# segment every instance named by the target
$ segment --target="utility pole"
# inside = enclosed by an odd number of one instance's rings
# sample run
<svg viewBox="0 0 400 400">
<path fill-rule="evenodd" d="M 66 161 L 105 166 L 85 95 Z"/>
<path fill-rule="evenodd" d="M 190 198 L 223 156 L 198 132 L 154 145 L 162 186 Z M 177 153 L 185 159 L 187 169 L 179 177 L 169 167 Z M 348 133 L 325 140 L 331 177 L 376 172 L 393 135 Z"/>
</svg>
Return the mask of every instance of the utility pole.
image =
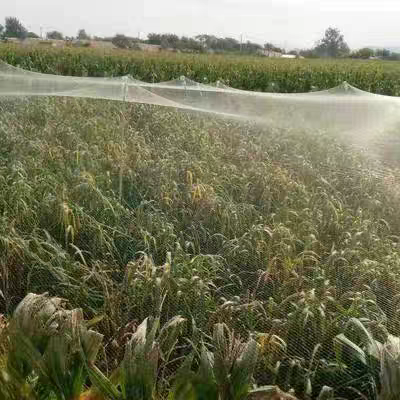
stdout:
<svg viewBox="0 0 400 400">
<path fill-rule="evenodd" d="M 243 34 L 241 34 L 240 37 L 240 52 L 242 52 L 243 42 Z"/>
</svg>

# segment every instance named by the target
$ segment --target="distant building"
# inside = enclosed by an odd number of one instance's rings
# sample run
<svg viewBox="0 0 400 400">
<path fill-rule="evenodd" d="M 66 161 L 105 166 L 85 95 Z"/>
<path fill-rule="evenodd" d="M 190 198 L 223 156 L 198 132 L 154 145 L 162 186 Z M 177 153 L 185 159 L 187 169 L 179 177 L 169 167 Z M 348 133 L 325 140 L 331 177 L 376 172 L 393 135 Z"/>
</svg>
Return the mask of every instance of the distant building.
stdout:
<svg viewBox="0 0 400 400">
<path fill-rule="evenodd" d="M 15 38 L 6 38 L 5 41 L 7 43 L 12 43 L 28 47 L 64 47 L 67 43 L 63 40 L 50 40 L 38 38 L 27 38 L 23 39 Z"/>
<path fill-rule="evenodd" d="M 258 50 L 258 53 L 264 56 L 274 58 L 278 58 L 282 57 L 282 53 L 280 52 L 265 49 L 262 49 Z"/>
<path fill-rule="evenodd" d="M 60 48 L 65 47 L 66 43 L 64 40 L 43 39 L 39 38 L 27 38 L 23 40 L 22 39 L 21 43 L 23 46 L 27 46 L 31 47 L 40 46 L 56 47 Z"/>
<path fill-rule="evenodd" d="M 21 40 L 17 38 L 9 38 L 5 37 L 4 40 L 4 42 L 11 43 L 20 44 L 21 42 Z"/>
<path fill-rule="evenodd" d="M 182 50 L 171 47 L 167 47 L 169 48 L 162 48 L 161 50 L 174 53 L 181 53 L 181 51 Z"/>
<path fill-rule="evenodd" d="M 89 47 L 93 48 L 102 49 L 117 49 L 117 48 L 111 41 L 95 40 L 90 40 L 90 42 Z"/>
<path fill-rule="evenodd" d="M 138 48 L 143 51 L 152 52 L 157 52 L 161 51 L 162 48 L 161 45 L 148 44 L 144 43 L 137 43 Z"/>
<path fill-rule="evenodd" d="M 78 47 L 83 47 L 101 49 L 114 49 L 118 48 L 110 41 L 94 40 L 83 40 L 75 39 L 69 42 L 71 46 Z"/>
<path fill-rule="evenodd" d="M 6 38 L 5 42 L 18 44 L 23 46 L 30 47 L 51 47 L 62 48 L 67 46 L 82 47 L 94 48 L 99 49 L 114 49 L 118 48 L 110 41 L 92 40 L 76 40 L 78 39 L 70 40 L 58 40 L 52 39 L 30 38 L 23 39 L 13 38 Z"/>
</svg>

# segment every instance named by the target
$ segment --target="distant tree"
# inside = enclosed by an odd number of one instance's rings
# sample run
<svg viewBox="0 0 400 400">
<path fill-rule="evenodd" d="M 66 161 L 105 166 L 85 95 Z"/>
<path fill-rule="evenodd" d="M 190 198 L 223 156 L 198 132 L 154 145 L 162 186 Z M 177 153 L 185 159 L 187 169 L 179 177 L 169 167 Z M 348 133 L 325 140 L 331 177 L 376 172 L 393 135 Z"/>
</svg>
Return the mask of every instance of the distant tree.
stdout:
<svg viewBox="0 0 400 400">
<path fill-rule="evenodd" d="M 23 39 L 27 37 L 28 32 L 27 30 L 17 18 L 13 17 L 6 17 L 5 20 L 5 29 L 4 36 L 12 38 L 16 38 Z"/>
<path fill-rule="evenodd" d="M 48 38 L 46 39 L 59 40 L 63 40 L 64 38 L 62 33 L 54 30 L 55 31 L 48 32 L 46 36 Z"/>
<path fill-rule="evenodd" d="M 162 37 L 162 35 L 160 34 L 154 33 L 150 33 L 149 35 L 148 33 L 148 38 L 147 42 L 148 44 L 161 45 Z"/>
<path fill-rule="evenodd" d="M 86 33 L 85 29 L 81 29 L 78 31 L 77 38 L 79 40 L 90 40 L 90 36 Z"/>
<path fill-rule="evenodd" d="M 389 60 L 395 61 L 399 61 L 400 59 L 400 53 L 393 52 L 392 51 L 388 57 L 385 57 Z"/>
<path fill-rule="evenodd" d="M 250 42 L 252 41 L 248 41 L 242 45 L 242 51 L 249 54 L 256 53 L 257 51 L 262 49 L 262 46 L 256 43 Z"/>
<path fill-rule="evenodd" d="M 299 51 L 299 55 L 305 58 L 317 58 L 318 56 L 315 49 L 303 49 Z"/>
<path fill-rule="evenodd" d="M 191 38 L 183 36 L 179 39 L 178 45 L 177 43 L 178 47 L 181 51 L 193 51 L 197 52 L 202 51 L 203 48 L 200 42 L 192 38 Z"/>
<path fill-rule="evenodd" d="M 38 39 L 39 37 L 40 36 L 35 33 L 30 31 L 30 32 L 27 33 L 27 38 L 34 38 Z"/>
<path fill-rule="evenodd" d="M 324 36 L 318 43 L 315 50 L 318 56 L 325 57 L 341 57 L 349 55 L 350 51 L 349 47 L 345 41 L 344 38 L 339 29 L 331 27 L 329 27 L 325 32 Z"/>
<path fill-rule="evenodd" d="M 212 50 L 216 52 L 237 52 L 240 50 L 241 46 L 238 40 L 228 37 L 223 38 L 212 35 L 202 34 L 192 38 L 186 37 L 184 36 L 180 37 L 174 34 L 166 34 L 150 33 L 147 38 L 146 43 L 156 45 L 160 45 L 164 48 L 171 48 L 178 49 L 181 51 L 188 51 L 201 52 L 209 50 Z M 242 45 L 243 52 L 248 53 L 255 53 L 257 50 L 262 48 L 259 44 L 253 43 L 248 41 Z"/>
<path fill-rule="evenodd" d="M 295 50 L 292 50 L 288 52 L 288 54 L 293 55 L 294 55 L 298 56 L 299 54 L 299 52 Z"/>
<path fill-rule="evenodd" d="M 264 49 L 268 51 L 272 51 L 277 52 L 284 53 L 283 49 L 280 48 L 276 46 L 271 43 L 265 43 L 263 47 L 264 47 Z"/>
<path fill-rule="evenodd" d="M 354 58 L 367 59 L 374 56 L 375 54 L 374 50 L 369 48 L 362 48 L 357 51 L 353 52 L 351 56 Z"/>
<path fill-rule="evenodd" d="M 391 53 L 388 49 L 377 49 L 375 53 L 377 55 L 375 56 L 386 58 L 390 57 Z"/>
<path fill-rule="evenodd" d="M 275 46 L 271 43 L 265 43 L 264 45 L 264 49 L 269 51 L 273 51 L 273 50 Z"/>
<path fill-rule="evenodd" d="M 163 34 L 152 33 L 148 34 L 148 40 L 145 42 L 149 43 L 147 44 L 160 45 L 165 48 L 179 48 L 180 46 L 180 39 L 177 35 L 173 34 Z"/>
<path fill-rule="evenodd" d="M 135 47 L 136 45 L 134 39 L 126 36 L 122 34 L 117 34 L 112 38 L 112 42 L 116 47 L 124 49 L 130 49 Z"/>
<path fill-rule="evenodd" d="M 240 42 L 233 38 L 227 37 L 223 39 L 222 38 L 224 45 L 224 49 L 228 51 L 236 51 L 240 50 Z"/>
<path fill-rule="evenodd" d="M 162 37 L 161 42 L 161 46 L 164 48 L 178 48 L 179 46 L 179 37 L 175 34 L 163 34 Z"/>
<path fill-rule="evenodd" d="M 222 52 L 231 51 L 240 51 L 240 45 L 239 41 L 231 37 L 219 38 L 213 35 L 202 34 L 195 37 L 195 41 L 200 45 L 199 48 L 204 49 L 204 48 Z"/>
<path fill-rule="evenodd" d="M 3 35 L 4 29 L 4 26 L 0 24 L 0 39 Z"/>
<path fill-rule="evenodd" d="M 207 49 L 218 50 L 220 49 L 219 40 L 216 36 L 212 35 L 202 34 L 201 35 L 197 35 L 195 38 L 201 45 L 203 49 Z M 239 47 L 237 48 L 240 48 L 240 44 L 238 42 Z"/>
</svg>

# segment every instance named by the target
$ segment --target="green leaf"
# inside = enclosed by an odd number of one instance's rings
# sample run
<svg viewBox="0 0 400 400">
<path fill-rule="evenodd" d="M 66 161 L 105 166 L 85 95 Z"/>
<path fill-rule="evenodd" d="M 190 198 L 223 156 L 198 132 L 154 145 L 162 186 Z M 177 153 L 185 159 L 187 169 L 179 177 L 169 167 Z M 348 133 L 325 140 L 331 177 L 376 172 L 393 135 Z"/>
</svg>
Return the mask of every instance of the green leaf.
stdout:
<svg viewBox="0 0 400 400">
<path fill-rule="evenodd" d="M 381 357 L 383 346 L 380 342 L 374 339 L 372 335 L 365 327 L 359 319 L 355 318 L 351 318 L 346 325 L 347 329 L 352 326 L 360 336 L 360 338 L 363 342 L 367 350 L 368 355 L 372 356 L 379 361 Z"/>
<path fill-rule="evenodd" d="M 365 352 L 358 346 L 350 340 L 343 334 L 340 334 L 335 337 L 334 341 L 335 347 L 338 351 L 336 356 L 339 356 L 338 362 L 343 363 L 342 356 L 343 351 L 347 352 L 351 356 L 359 361 L 365 365 L 367 365 L 367 360 Z"/>
<path fill-rule="evenodd" d="M 159 347 L 155 340 L 157 332 L 159 328 L 159 319 L 146 318 L 140 325 L 135 333 L 127 344 L 121 371 L 121 386 L 124 397 L 128 399 L 132 398 L 145 400 L 152 398 L 155 389 L 157 373 L 157 369 L 159 356 Z"/>
<path fill-rule="evenodd" d="M 86 328 L 90 328 L 97 324 L 103 320 L 105 316 L 104 314 L 99 314 L 101 315 L 96 316 L 90 320 L 86 321 L 85 320 L 85 324 Z"/>
<path fill-rule="evenodd" d="M 86 368 L 90 379 L 93 385 L 99 390 L 102 395 L 111 400 L 117 400 L 122 399 L 121 393 L 117 389 L 110 381 L 96 366 L 92 366 L 86 365 Z"/>
<path fill-rule="evenodd" d="M 171 352 L 172 352 L 176 345 L 180 331 L 181 325 L 187 321 L 180 316 L 175 316 L 169 321 L 164 325 L 160 331 L 158 338 L 158 342 L 160 343 L 161 357 L 166 361 L 167 361 Z"/>
<path fill-rule="evenodd" d="M 214 357 L 212 353 L 207 350 L 204 344 L 203 344 L 201 349 L 200 358 L 200 363 L 198 373 L 201 378 L 204 382 L 213 382 L 215 381 L 214 372 Z"/>
<path fill-rule="evenodd" d="M 89 364 L 91 364 L 95 362 L 98 353 L 101 347 L 103 339 L 103 335 L 91 330 L 86 331 L 82 328 L 81 338 L 81 342 L 83 351 L 86 357 Z"/>
<path fill-rule="evenodd" d="M 255 340 L 252 339 L 246 344 L 238 361 L 234 365 L 233 369 L 231 373 L 231 380 L 233 388 L 233 395 L 235 400 L 239 400 L 244 398 L 247 396 L 253 374 L 257 361 L 258 357 L 259 345 Z"/>
<path fill-rule="evenodd" d="M 331 387 L 325 386 L 323 386 L 318 396 L 317 400 L 334 400 L 334 391 Z"/>
</svg>

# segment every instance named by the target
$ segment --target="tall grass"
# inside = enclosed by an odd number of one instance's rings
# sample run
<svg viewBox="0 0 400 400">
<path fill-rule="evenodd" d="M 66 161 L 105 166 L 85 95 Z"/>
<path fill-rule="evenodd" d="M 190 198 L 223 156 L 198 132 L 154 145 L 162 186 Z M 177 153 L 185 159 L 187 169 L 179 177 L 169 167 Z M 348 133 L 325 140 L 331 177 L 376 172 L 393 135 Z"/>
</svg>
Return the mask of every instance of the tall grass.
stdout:
<svg viewBox="0 0 400 400">
<path fill-rule="evenodd" d="M 188 323 L 182 324 L 173 353 L 163 352 L 163 367 L 157 370 L 155 391 L 161 395 L 170 389 L 176 372 L 192 351 L 194 336 L 205 345 L 204 351 L 213 351 L 211 337 L 216 324 L 224 324 L 244 341 L 257 340 L 260 351 L 254 374 L 257 385 L 276 385 L 300 398 L 317 398 L 325 386 L 333 387 L 333 393 L 344 398 L 374 398 L 368 383 L 372 375 L 357 367 L 344 369 L 335 354 L 335 336 L 346 332 L 348 321 L 357 317 L 381 343 L 387 334 L 399 336 L 400 321 L 396 306 L 400 287 L 400 259 L 398 247 L 400 229 L 399 194 L 396 175 L 383 177 L 375 168 L 377 163 L 340 140 L 320 132 L 285 131 L 147 106 L 88 100 L 38 98 L 0 102 L 0 312 L 9 316 L 27 292 L 48 293 L 67 299 L 73 308 L 83 308 L 85 318 L 97 322 L 96 328 L 104 337 L 104 348 L 98 353 L 98 369 L 107 376 L 126 358 L 126 346 L 142 321 L 152 315 L 162 327 L 178 315 Z M 352 340 L 362 346 L 362 340 L 354 336 Z"/>
</svg>

